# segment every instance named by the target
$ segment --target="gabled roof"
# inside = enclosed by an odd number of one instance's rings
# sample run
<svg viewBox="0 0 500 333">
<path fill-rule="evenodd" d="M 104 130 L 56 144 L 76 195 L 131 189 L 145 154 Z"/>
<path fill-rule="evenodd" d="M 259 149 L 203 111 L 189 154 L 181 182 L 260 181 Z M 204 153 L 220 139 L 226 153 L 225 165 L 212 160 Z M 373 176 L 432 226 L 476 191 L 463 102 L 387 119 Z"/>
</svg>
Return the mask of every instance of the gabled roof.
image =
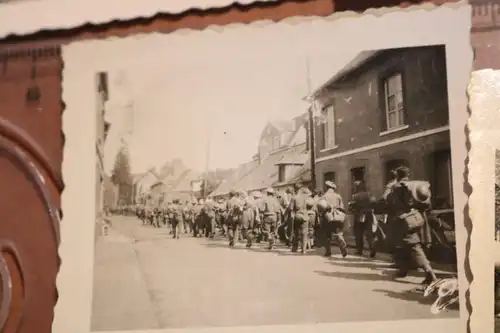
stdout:
<svg viewBox="0 0 500 333">
<path fill-rule="evenodd" d="M 229 191 L 236 188 L 235 186 L 237 182 L 245 176 L 250 172 L 252 172 L 259 164 L 259 160 L 255 159 L 251 161 L 241 165 L 235 170 L 231 173 L 229 177 L 225 178 L 216 190 L 209 194 L 210 197 L 217 196 L 228 195 Z"/>
<path fill-rule="evenodd" d="M 194 171 L 192 170 L 187 170 L 177 181 L 172 188 L 172 191 L 179 192 L 190 192 L 192 188 L 191 183 L 191 182 L 199 179 L 200 175 Z"/>
<path fill-rule="evenodd" d="M 345 66 L 337 72 L 328 80 L 315 90 L 303 99 L 310 101 L 314 99 L 325 89 L 364 64 L 372 59 L 376 56 L 385 51 L 383 50 L 370 50 L 361 52 L 352 60 Z"/>
<path fill-rule="evenodd" d="M 275 152 L 270 155 L 259 165 L 244 177 L 234 184 L 235 189 L 242 189 L 246 191 L 260 190 L 271 186 L 278 181 L 278 168 L 276 164 L 283 160 L 294 158 L 303 154 L 306 152 L 306 144 L 301 144 Z"/>
<path fill-rule="evenodd" d="M 303 154 L 292 154 L 285 156 L 279 160 L 276 164 L 277 165 L 303 165 L 309 158 L 309 154 L 305 153 L 301 153 Z"/>
<path fill-rule="evenodd" d="M 269 125 L 275 127 L 278 131 L 283 132 L 293 131 L 294 129 L 294 125 L 292 120 L 274 120 L 276 121 L 271 121 L 270 120 Z"/>
</svg>

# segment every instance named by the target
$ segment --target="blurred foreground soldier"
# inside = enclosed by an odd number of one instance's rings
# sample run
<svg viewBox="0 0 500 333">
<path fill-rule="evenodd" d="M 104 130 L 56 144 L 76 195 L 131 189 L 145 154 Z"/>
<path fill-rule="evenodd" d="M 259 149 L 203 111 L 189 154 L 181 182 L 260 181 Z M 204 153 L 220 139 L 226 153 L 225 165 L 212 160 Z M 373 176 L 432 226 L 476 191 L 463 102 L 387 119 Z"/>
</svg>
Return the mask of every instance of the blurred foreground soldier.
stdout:
<svg viewBox="0 0 500 333">
<path fill-rule="evenodd" d="M 212 199 L 206 199 L 203 211 L 204 212 L 205 224 L 206 231 L 205 232 L 209 239 L 214 239 L 216 231 L 216 227 L 215 204 Z"/>
<path fill-rule="evenodd" d="M 309 226 L 309 216 L 307 210 L 307 202 L 310 198 L 311 194 L 310 190 L 302 186 L 302 184 L 296 184 L 296 193 L 293 197 L 290 204 L 290 209 L 293 221 L 292 242 L 292 252 L 297 252 L 300 241 L 302 244 L 302 253 L 306 253 L 307 237 Z"/>
<path fill-rule="evenodd" d="M 321 231 L 323 238 L 322 242 L 325 249 L 325 256 L 328 257 L 332 256 L 331 249 L 331 240 L 332 236 L 336 238 L 343 257 L 347 257 L 347 245 L 343 233 L 345 217 L 345 211 L 343 201 L 340 195 L 334 191 L 337 187 L 336 184 L 330 181 L 326 181 L 325 184 L 328 189 L 325 193 L 322 199 L 319 200 L 317 205 L 321 222 Z"/>
<path fill-rule="evenodd" d="M 378 226 L 378 222 L 374 214 L 374 206 L 375 200 L 367 190 L 363 181 L 355 181 L 353 185 L 355 193 L 349 203 L 349 210 L 353 213 L 354 219 L 353 229 L 356 245 L 356 250 L 358 255 L 363 255 L 364 249 L 364 241 L 366 236 L 371 258 L 375 257 L 376 253 L 376 246 Z"/>
<path fill-rule="evenodd" d="M 279 202 L 275 196 L 274 197 L 275 192 L 273 188 L 268 188 L 266 191 L 266 195 L 262 200 L 260 209 L 262 213 L 263 219 L 263 233 L 265 234 L 269 244 L 268 249 L 271 250 L 273 249 L 275 242 L 275 237 L 277 226 L 279 219 L 279 214 L 281 214 L 281 207 Z"/>
<path fill-rule="evenodd" d="M 179 239 L 180 233 L 183 226 L 183 208 L 181 204 L 180 203 L 179 199 L 174 199 L 172 209 L 173 213 L 172 228 L 173 234 L 173 238 L 178 239 Z"/>
<path fill-rule="evenodd" d="M 422 246 L 423 238 L 423 231 L 428 230 L 427 213 L 430 207 L 430 199 L 431 195 L 429 182 L 420 181 L 410 181 L 409 176 L 410 172 L 407 167 L 401 167 L 396 170 L 398 183 L 394 185 L 389 196 L 391 204 L 389 210 L 393 213 L 394 219 L 395 236 L 397 241 L 397 246 L 395 259 L 399 269 L 394 277 L 398 278 L 405 277 L 414 264 L 425 271 L 426 276 L 422 284 L 427 285 L 437 280 L 437 278 L 433 270 Z"/>
<path fill-rule="evenodd" d="M 396 241 L 394 231 L 393 221 L 395 221 L 395 217 L 390 209 L 383 209 L 384 212 L 383 217 L 383 221 L 386 238 L 386 242 L 392 255 L 393 264 L 393 268 L 397 268 L 395 256 Z M 384 192 L 381 199 L 382 206 L 388 207 L 392 205 L 391 199 L 390 195 L 394 186 L 398 183 L 396 169 L 390 171 L 390 178 L 387 184 Z"/>
<path fill-rule="evenodd" d="M 239 238 L 241 229 L 242 222 L 243 204 L 241 196 L 241 193 L 237 193 L 236 191 L 229 191 L 230 198 L 227 203 L 228 223 L 229 245 L 230 247 L 234 247 L 235 243 Z"/>
</svg>

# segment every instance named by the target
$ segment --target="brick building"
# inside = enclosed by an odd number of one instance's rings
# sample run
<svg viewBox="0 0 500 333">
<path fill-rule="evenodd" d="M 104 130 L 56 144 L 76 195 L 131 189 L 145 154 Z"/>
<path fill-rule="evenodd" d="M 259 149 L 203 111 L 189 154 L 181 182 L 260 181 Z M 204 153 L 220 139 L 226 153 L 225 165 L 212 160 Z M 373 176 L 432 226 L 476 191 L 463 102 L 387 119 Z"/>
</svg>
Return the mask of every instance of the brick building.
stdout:
<svg viewBox="0 0 500 333">
<path fill-rule="evenodd" d="M 485 68 L 491 68 L 500 69 L 500 63 L 500 3 L 496 4 L 492 1 L 480 0 L 470 0 L 469 2 L 472 7 L 471 43 L 473 48 L 475 57 L 474 64 L 474 70 Z"/>
<path fill-rule="evenodd" d="M 308 134 L 306 118 L 302 115 L 289 120 L 269 122 L 262 131 L 258 145 L 258 150 L 256 155 L 249 162 L 242 165 L 237 169 L 214 191 L 209 196 L 215 198 L 227 197 L 230 190 L 243 190 L 247 192 L 260 191 L 272 186 L 276 188 L 281 189 L 291 185 L 295 182 L 308 180 L 301 177 L 309 171 L 308 156 Z"/>
<path fill-rule="evenodd" d="M 453 208 L 451 170 L 451 162 L 445 50 L 444 46 L 427 46 L 422 47 L 395 49 L 363 52 L 309 97 L 321 111 L 324 121 L 316 127 L 316 170 L 318 186 L 322 186 L 327 179 L 338 183 L 340 193 L 346 202 L 353 193 L 352 183 L 356 180 L 364 180 L 369 190 L 376 196 L 380 196 L 389 178 L 389 170 L 400 165 L 406 165 L 410 167 L 413 179 L 423 179 L 431 181 L 434 199 L 440 198 L 440 208 Z"/>
</svg>

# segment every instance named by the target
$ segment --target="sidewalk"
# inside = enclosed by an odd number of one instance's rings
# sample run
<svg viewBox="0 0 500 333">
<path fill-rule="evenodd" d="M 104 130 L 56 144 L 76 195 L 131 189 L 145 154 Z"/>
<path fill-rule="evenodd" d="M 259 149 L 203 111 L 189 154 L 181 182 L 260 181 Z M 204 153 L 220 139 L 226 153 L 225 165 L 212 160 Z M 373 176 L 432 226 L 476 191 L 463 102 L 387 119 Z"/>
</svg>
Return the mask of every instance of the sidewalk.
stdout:
<svg viewBox="0 0 500 333">
<path fill-rule="evenodd" d="M 124 330 L 155 329 L 159 328 L 154 309 L 150 299 L 148 291 L 138 264 L 132 242 L 110 227 L 107 236 L 99 236 L 96 242 L 94 273 L 94 285 L 92 311 L 92 331 L 103 330 Z M 105 305 L 110 304 L 108 299 L 115 299 L 113 309 Z"/>
</svg>

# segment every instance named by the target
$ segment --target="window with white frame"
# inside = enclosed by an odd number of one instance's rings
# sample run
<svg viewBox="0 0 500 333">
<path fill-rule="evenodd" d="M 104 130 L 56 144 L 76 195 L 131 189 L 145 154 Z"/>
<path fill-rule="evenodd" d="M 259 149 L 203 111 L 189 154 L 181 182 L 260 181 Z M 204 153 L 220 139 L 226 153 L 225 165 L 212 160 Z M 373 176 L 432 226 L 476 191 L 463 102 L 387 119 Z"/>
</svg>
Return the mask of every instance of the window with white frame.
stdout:
<svg viewBox="0 0 500 333">
<path fill-rule="evenodd" d="M 402 75 L 399 73 L 387 77 L 384 81 L 385 105 L 386 120 L 387 124 L 387 130 L 395 129 L 401 127 L 405 125 L 404 112 Z"/>
<path fill-rule="evenodd" d="M 324 136 L 324 148 L 329 149 L 334 148 L 336 144 L 335 127 L 335 113 L 334 106 L 335 105 L 331 104 L 326 106 L 323 110 L 324 124 L 323 123 L 324 128 L 323 132 Z"/>
</svg>

